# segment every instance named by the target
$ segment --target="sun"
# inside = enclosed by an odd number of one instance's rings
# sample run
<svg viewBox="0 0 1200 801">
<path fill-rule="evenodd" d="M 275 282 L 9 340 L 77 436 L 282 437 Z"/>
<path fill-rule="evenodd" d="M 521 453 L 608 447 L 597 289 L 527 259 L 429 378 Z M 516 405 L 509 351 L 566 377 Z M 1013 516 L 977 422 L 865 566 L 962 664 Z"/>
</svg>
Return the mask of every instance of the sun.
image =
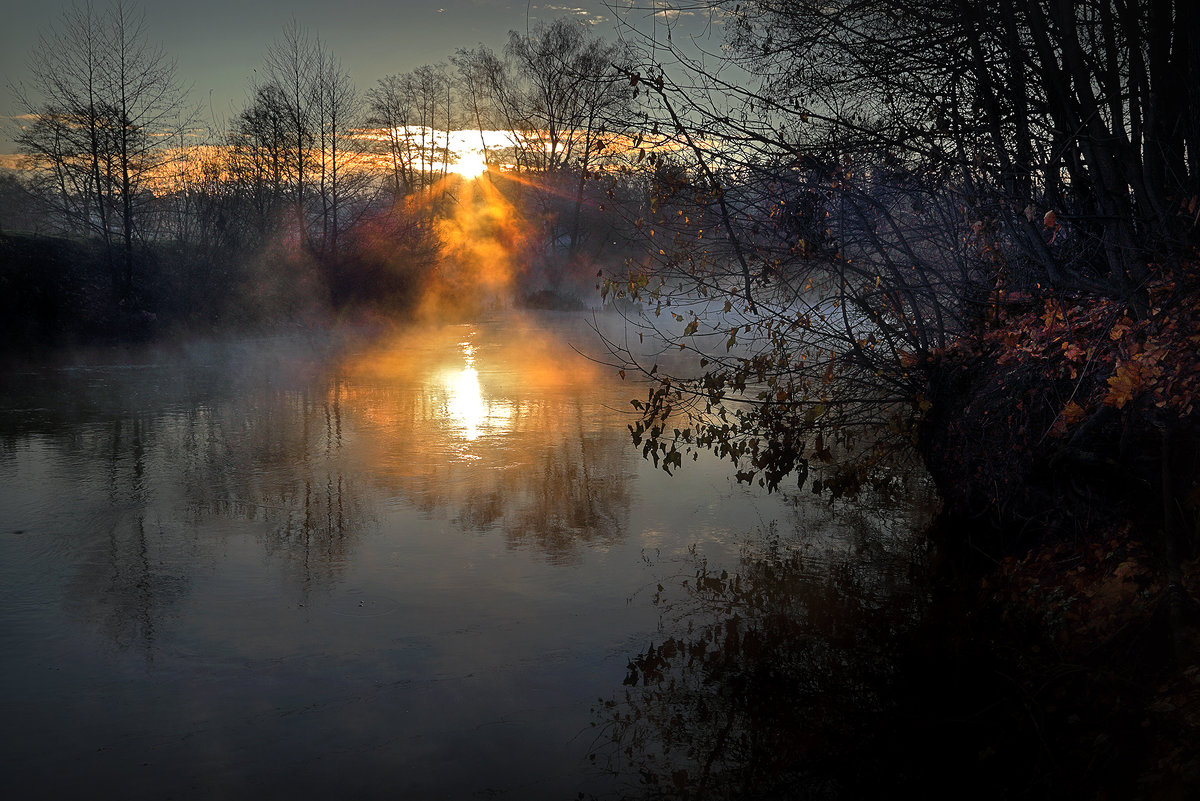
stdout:
<svg viewBox="0 0 1200 801">
<path fill-rule="evenodd" d="M 476 178 L 487 170 L 487 163 L 483 152 L 478 150 L 468 150 L 459 154 L 457 161 L 450 167 L 454 172 L 465 178 Z"/>
</svg>

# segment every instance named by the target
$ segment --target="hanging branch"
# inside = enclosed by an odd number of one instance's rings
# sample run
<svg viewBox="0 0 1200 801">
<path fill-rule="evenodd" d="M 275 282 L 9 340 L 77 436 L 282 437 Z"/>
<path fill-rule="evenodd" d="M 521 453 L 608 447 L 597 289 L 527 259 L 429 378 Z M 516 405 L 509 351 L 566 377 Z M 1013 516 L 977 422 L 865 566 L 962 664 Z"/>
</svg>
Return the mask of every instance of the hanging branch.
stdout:
<svg viewBox="0 0 1200 801">
<path fill-rule="evenodd" d="M 662 78 L 657 81 L 647 81 L 661 99 L 677 131 L 683 136 L 688 147 L 694 154 L 699 167 L 713 189 L 720 210 L 722 222 L 728 234 L 741 270 L 746 298 L 751 314 L 758 311 L 752 295 L 752 282 L 750 270 L 741 242 L 735 231 L 723 191 L 718 180 L 707 164 L 704 153 L 683 124 L 666 95 Z M 632 85 L 636 86 L 640 80 L 639 73 L 624 71 Z"/>
</svg>

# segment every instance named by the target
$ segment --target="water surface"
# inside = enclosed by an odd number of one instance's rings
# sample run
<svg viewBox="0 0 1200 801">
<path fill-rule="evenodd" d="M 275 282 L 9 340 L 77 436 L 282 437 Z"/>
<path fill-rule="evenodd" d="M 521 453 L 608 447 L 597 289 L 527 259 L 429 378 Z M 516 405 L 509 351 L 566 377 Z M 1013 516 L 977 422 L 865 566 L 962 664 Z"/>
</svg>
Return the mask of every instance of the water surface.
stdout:
<svg viewBox="0 0 1200 801">
<path fill-rule="evenodd" d="M 740 546 L 761 532 L 804 529 L 806 541 L 830 552 L 855 548 L 853 532 L 811 503 L 758 493 L 730 482 L 728 466 L 703 459 L 672 479 L 641 459 L 627 435 L 628 399 L 642 392 L 576 352 L 599 352 L 583 320 L 549 315 L 535 320 L 511 317 L 355 339 L 310 335 L 83 354 L 54 364 L 9 369 L 0 383 L 0 702 L 4 711 L 4 797 L 120 797 L 571 798 L 581 791 L 603 795 L 622 785 L 587 759 L 596 741 L 594 705 L 620 688 L 629 660 L 655 638 L 660 620 L 648 598 L 676 559 L 734 560 Z"/>
</svg>

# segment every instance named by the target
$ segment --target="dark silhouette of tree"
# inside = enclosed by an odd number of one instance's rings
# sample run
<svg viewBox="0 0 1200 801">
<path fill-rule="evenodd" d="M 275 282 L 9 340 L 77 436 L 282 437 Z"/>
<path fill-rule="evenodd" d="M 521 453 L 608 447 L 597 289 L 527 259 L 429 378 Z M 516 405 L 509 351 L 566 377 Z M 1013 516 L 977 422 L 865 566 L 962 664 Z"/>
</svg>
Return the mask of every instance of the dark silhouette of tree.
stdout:
<svg viewBox="0 0 1200 801">
<path fill-rule="evenodd" d="M 624 71 L 632 57 L 626 46 L 591 35 L 583 24 L 560 17 L 551 22 L 539 22 L 524 33 L 510 31 L 503 58 L 482 45 L 472 50 L 460 50 L 454 58 L 462 91 L 477 125 L 486 120 L 507 130 L 512 138 L 511 162 L 535 191 L 528 194 L 532 214 L 539 218 L 551 252 L 564 242 L 568 266 L 577 262 L 586 232 L 583 222 L 588 179 L 598 177 L 595 169 L 625 150 L 613 143 L 631 125 L 633 90 Z M 563 271 L 552 268 L 551 283 L 561 279 Z"/>
<path fill-rule="evenodd" d="M 367 92 L 371 123 L 381 129 L 383 150 L 391 162 L 393 192 L 398 197 L 413 191 L 428 191 L 446 174 L 450 157 L 448 132 L 453 124 L 453 101 L 450 75 L 443 64 L 421 66 L 409 72 L 386 76 Z"/>
<path fill-rule="evenodd" d="M 656 148 L 690 156 L 684 179 L 652 182 L 653 194 L 633 219 L 649 243 L 647 260 L 608 278 L 603 290 L 644 302 L 648 312 L 639 322 L 678 352 L 695 354 L 700 369 L 655 369 L 660 358 L 614 344 L 615 362 L 651 382 L 632 434 L 647 454 L 674 470 L 691 448 L 709 448 L 735 461 L 740 479 L 776 487 L 783 478 L 854 453 L 853 468 L 839 472 L 834 489 L 852 489 L 868 479 L 881 445 L 911 446 L 918 421 L 929 407 L 923 365 L 952 342 L 979 335 L 997 310 L 1054 293 L 1084 293 L 1130 304 L 1136 316 L 1151 313 L 1146 289 L 1156 272 L 1194 251 L 1197 177 L 1194 88 L 1196 12 L 1188 3 L 1014 0 L 997 7 L 976 2 L 731 2 L 694 4 L 723 19 L 727 37 L 722 51 L 689 50 L 669 33 L 647 43 L 643 62 L 627 76 L 646 100 L 648 136 L 660 134 Z"/>
<path fill-rule="evenodd" d="M 289 142 L 286 150 L 290 173 L 293 177 L 292 197 L 293 213 L 298 237 L 301 244 L 307 246 L 309 238 L 307 214 L 305 204 L 311 178 L 314 138 L 314 124 L 317 78 L 314 43 L 306 30 L 293 18 L 285 27 L 281 37 L 268 47 L 264 64 L 265 82 L 276 87 L 288 125 Z"/>
<path fill-rule="evenodd" d="M 336 259 L 340 250 L 339 238 L 356 215 L 354 198 L 363 188 L 361 161 L 362 151 L 352 133 L 361 122 L 360 97 L 345 67 L 325 44 L 292 19 L 266 53 L 263 78 L 253 87 L 250 102 L 238 116 L 228 137 L 233 180 L 243 185 L 259 220 L 278 226 L 274 208 L 285 200 L 291 208 L 297 238 L 304 248 Z"/>
<path fill-rule="evenodd" d="M 260 235 L 264 234 L 277 222 L 276 218 L 293 182 L 295 162 L 289 156 L 288 147 L 297 137 L 288 130 L 293 118 L 288 112 L 282 90 L 276 84 L 266 84 L 255 89 L 249 105 L 238 114 L 229 133 L 226 154 L 230 184 L 241 194 L 248 208 L 243 219 L 252 220 L 252 228 Z"/>
<path fill-rule="evenodd" d="M 339 236 L 350 217 L 348 206 L 355 189 L 361 187 L 362 181 L 356 179 L 353 170 L 361 154 L 351 130 L 360 123 L 362 112 L 359 95 L 349 74 L 336 56 L 318 42 L 315 57 L 317 72 L 316 82 L 317 130 L 316 138 L 319 155 L 319 194 L 321 203 L 322 243 L 325 252 L 336 257 L 339 253 Z"/>
<path fill-rule="evenodd" d="M 54 187 L 55 211 L 71 233 L 98 235 L 106 245 L 115 292 L 127 300 L 134 289 L 134 244 L 141 235 L 140 217 L 153 197 L 149 187 L 155 176 L 177 153 L 176 149 L 191 121 L 184 94 L 175 77 L 175 62 L 148 40 L 144 14 L 123 0 L 115 0 L 100 13 L 87 1 L 66 11 L 59 25 L 42 36 L 30 56 L 30 82 L 14 88 L 19 102 L 32 119 L 16 139 L 42 183 Z M 118 241 L 122 252 L 119 263 L 114 252 Z"/>
</svg>

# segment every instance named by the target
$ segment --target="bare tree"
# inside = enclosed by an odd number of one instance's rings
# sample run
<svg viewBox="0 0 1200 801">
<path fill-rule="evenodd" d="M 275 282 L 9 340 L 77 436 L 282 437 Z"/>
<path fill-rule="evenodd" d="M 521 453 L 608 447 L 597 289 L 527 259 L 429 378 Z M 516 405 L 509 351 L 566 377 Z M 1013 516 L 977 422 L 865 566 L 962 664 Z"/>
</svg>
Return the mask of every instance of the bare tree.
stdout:
<svg viewBox="0 0 1200 801">
<path fill-rule="evenodd" d="M 515 124 L 510 128 L 524 139 L 529 168 L 550 172 L 562 169 L 585 157 L 595 140 L 597 123 L 628 97 L 628 82 L 616 71 L 626 58 L 620 47 L 589 36 L 581 23 L 559 18 L 550 23 L 539 22 L 526 35 L 511 30 L 505 50 L 508 61 L 509 81 L 504 95 L 497 93 L 495 100 L 513 107 L 506 116 Z"/>
<path fill-rule="evenodd" d="M 409 129 L 410 125 L 414 125 L 415 114 L 412 107 L 410 91 L 411 83 L 406 75 L 394 74 L 378 79 L 376 86 L 367 91 L 367 101 L 370 109 L 369 124 L 380 131 L 382 148 L 390 163 L 392 195 L 397 199 L 406 194 L 415 184 L 416 155 Z"/>
<path fill-rule="evenodd" d="M 540 22 L 524 33 L 510 31 L 503 60 L 485 46 L 459 51 L 454 58 L 466 102 L 480 129 L 486 120 L 508 131 L 512 139 L 511 164 L 526 176 L 524 193 L 541 220 L 551 252 L 565 240 L 567 265 L 576 262 L 586 230 L 581 223 L 588 182 L 607 143 L 610 147 L 632 123 L 633 88 L 627 77 L 630 55 L 626 47 L 592 36 L 583 24 L 560 18 L 549 23 Z M 552 265 L 551 283 L 561 279 L 560 265 Z"/>
<path fill-rule="evenodd" d="M 457 71 L 457 85 L 461 102 L 465 105 L 469 123 L 474 125 L 480 136 L 480 149 L 486 166 L 491 166 L 485 131 L 496 127 L 497 111 L 488 104 L 488 88 L 491 81 L 489 75 L 491 61 L 488 57 L 489 52 L 481 46 L 477 49 L 460 49 L 451 57 L 450 61 Z"/>
<path fill-rule="evenodd" d="M 132 293 L 134 241 L 140 235 L 138 219 L 164 166 L 173 156 L 191 121 L 184 94 L 175 77 L 175 63 L 161 47 L 150 44 L 143 12 L 124 0 L 115 0 L 102 12 L 97 12 L 89 1 L 74 6 L 65 13 L 59 26 L 42 35 L 30 58 L 30 83 L 14 88 L 19 102 L 34 119 L 16 139 L 33 167 L 55 186 L 59 210 L 75 231 L 98 234 L 106 245 L 115 289 L 125 299 Z M 113 253 L 115 239 L 121 242 L 123 256 L 118 269 Z"/>
<path fill-rule="evenodd" d="M 1197 12 L 1189 2 L 1009 0 L 998 7 L 977 2 L 722 0 L 697 4 L 722 17 L 728 36 L 721 51 L 686 51 L 678 38 L 651 41 L 638 68 L 627 75 L 648 102 L 647 137 L 660 129 L 671 147 L 690 156 L 683 181 L 658 183 L 635 221 L 652 242 L 647 261 L 605 287 L 649 303 L 653 313 L 639 322 L 700 359 L 701 370 L 658 370 L 628 349 L 620 350 L 625 371 L 643 369 L 652 386 L 634 436 L 661 461 L 676 467 L 689 447 L 709 448 L 736 461 L 741 478 L 776 486 L 788 474 L 805 475 L 810 459 L 827 460 L 834 440 L 851 452 L 870 438 L 909 442 L 926 403 L 921 363 L 954 339 L 975 334 L 991 304 L 1009 295 L 1064 291 L 1120 298 L 1147 313 L 1140 299 L 1156 265 L 1185 257 L 1198 244 L 1195 220 L 1200 132 L 1195 109 Z"/>
<path fill-rule="evenodd" d="M 286 116 L 289 145 L 286 152 L 293 183 L 292 190 L 293 215 L 299 240 L 302 246 L 309 246 L 309 236 L 306 203 L 313 158 L 312 150 L 314 142 L 313 121 L 318 90 L 314 43 L 306 30 L 293 18 L 285 26 L 281 37 L 268 47 L 264 65 L 265 83 L 276 87 Z"/>
<path fill-rule="evenodd" d="M 293 19 L 286 25 L 281 36 L 266 51 L 263 81 L 256 87 L 252 117 L 242 116 L 245 122 L 254 121 L 255 136 L 284 134 L 288 145 L 278 152 L 273 140 L 269 153 L 283 152 L 286 167 L 282 172 L 288 184 L 297 234 L 302 246 L 338 252 L 338 239 L 346 223 L 345 211 L 351 189 L 356 186 L 352 169 L 360 154 L 351 133 L 361 118 L 359 97 L 349 74 L 332 50 Z M 319 225 L 319 232 L 314 235 L 313 225 Z"/>
<path fill-rule="evenodd" d="M 383 141 L 392 164 L 394 189 L 399 195 L 414 190 L 428 191 L 439 177 L 444 177 L 449 161 L 449 132 L 453 122 L 452 81 L 444 64 L 421 66 L 408 73 L 390 75 L 382 79 L 367 93 L 373 124 L 383 129 Z"/>
<path fill-rule="evenodd" d="M 295 180 L 296 161 L 291 156 L 291 148 L 297 137 L 290 129 L 295 117 L 289 113 L 282 88 L 274 84 L 265 84 L 256 88 L 249 104 L 237 116 L 227 138 L 226 156 L 228 181 L 244 202 L 245 211 L 238 215 L 243 221 L 250 221 L 255 232 L 261 236 L 278 222 L 277 217 L 282 205 L 286 203 Z"/>
<path fill-rule="evenodd" d="M 361 113 L 359 96 L 348 73 L 336 56 L 318 41 L 315 48 L 317 141 L 319 156 L 319 192 L 322 208 L 322 243 L 328 252 L 336 256 L 339 248 L 338 241 L 345 218 L 344 212 L 352 182 L 351 170 L 358 159 L 359 150 L 351 136 L 352 127 L 358 123 Z"/>
<path fill-rule="evenodd" d="M 486 46 L 480 45 L 474 49 L 458 51 L 452 61 L 460 76 L 460 83 L 465 86 L 476 122 L 487 119 L 513 137 L 513 148 L 508 160 L 519 170 L 533 169 L 530 152 L 523 146 L 521 133 L 530 124 L 525 117 L 520 85 L 511 65 Z"/>
</svg>

